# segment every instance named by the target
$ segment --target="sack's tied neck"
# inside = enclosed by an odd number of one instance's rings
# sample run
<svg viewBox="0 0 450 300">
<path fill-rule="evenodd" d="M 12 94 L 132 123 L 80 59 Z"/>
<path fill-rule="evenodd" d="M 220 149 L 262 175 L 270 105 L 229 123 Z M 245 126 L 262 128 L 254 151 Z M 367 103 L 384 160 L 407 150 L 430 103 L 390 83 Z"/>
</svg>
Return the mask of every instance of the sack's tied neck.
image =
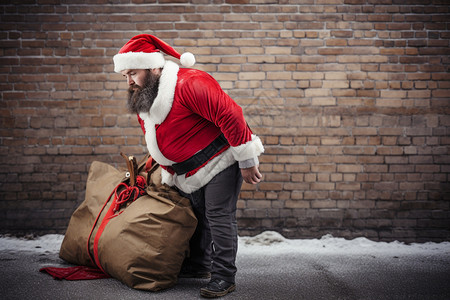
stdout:
<svg viewBox="0 0 450 300">
<path fill-rule="evenodd" d="M 120 210 L 123 205 L 130 201 L 133 202 L 137 199 L 145 194 L 146 182 L 145 177 L 138 175 L 136 178 L 136 183 L 134 186 L 130 186 L 125 183 L 121 183 L 115 188 L 114 193 L 115 196 L 113 205 L 114 205 L 113 211 L 114 213 Z M 119 193 L 120 187 L 124 188 Z"/>
</svg>

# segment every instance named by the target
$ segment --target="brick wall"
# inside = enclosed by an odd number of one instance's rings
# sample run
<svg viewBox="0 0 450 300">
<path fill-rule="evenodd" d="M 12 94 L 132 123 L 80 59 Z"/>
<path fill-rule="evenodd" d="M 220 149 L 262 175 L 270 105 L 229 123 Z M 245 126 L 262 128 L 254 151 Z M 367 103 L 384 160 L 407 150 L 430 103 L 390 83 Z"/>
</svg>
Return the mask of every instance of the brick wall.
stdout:
<svg viewBox="0 0 450 300">
<path fill-rule="evenodd" d="M 201 0 L 191 1 L 95 0 L 91 1 L 49 0 L 14 0 L 0 3 L 0 108 L 1 126 L 0 149 L 0 232 L 63 232 L 73 211 L 84 198 L 85 181 L 90 164 L 94 159 L 123 166 L 119 151 L 140 156 L 146 152 L 144 139 L 135 117 L 125 112 L 126 84 L 121 75 L 113 73 L 112 57 L 129 38 L 140 33 L 153 33 L 181 51 L 191 51 L 197 56 L 197 68 L 210 72 L 228 93 L 241 105 L 252 128 L 264 141 L 267 150 L 260 160 L 265 181 L 257 186 L 244 185 L 238 205 L 240 235 L 251 235 L 267 230 L 276 230 L 288 237 L 306 238 L 319 237 L 327 233 L 348 238 L 363 236 L 376 240 L 428 241 L 450 240 L 449 188 L 450 102 L 450 16 L 448 2 L 444 0 L 285 0 Z"/>
</svg>

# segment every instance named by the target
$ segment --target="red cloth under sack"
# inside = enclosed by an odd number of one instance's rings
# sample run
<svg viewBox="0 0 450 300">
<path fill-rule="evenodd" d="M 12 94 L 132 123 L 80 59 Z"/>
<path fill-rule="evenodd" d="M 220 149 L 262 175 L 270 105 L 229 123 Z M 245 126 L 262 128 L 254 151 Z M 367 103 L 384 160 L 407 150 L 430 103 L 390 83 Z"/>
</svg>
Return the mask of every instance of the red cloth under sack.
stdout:
<svg viewBox="0 0 450 300">
<path fill-rule="evenodd" d="M 83 266 L 78 266 L 74 267 L 64 267 L 66 268 L 48 267 L 42 268 L 38 271 L 47 273 L 51 275 L 54 279 L 63 280 L 63 279 L 68 280 L 90 280 L 97 279 L 110 278 L 110 276 L 106 274 L 98 268 L 94 268 Z"/>
</svg>

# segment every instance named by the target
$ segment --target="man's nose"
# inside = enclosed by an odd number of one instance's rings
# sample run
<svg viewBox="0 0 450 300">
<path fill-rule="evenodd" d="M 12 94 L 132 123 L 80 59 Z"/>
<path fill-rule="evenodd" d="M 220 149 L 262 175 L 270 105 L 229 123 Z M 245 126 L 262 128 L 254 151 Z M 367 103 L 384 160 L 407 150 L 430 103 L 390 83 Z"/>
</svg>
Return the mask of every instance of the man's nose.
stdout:
<svg viewBox="0 0 450 300">
<path fill-rule="evenodd" d="M 134 84 L 135 83 L 130 75 L 129 77 L 128 75 L 127 80 L 129 86 L 130 86 Z"/>
</svg>

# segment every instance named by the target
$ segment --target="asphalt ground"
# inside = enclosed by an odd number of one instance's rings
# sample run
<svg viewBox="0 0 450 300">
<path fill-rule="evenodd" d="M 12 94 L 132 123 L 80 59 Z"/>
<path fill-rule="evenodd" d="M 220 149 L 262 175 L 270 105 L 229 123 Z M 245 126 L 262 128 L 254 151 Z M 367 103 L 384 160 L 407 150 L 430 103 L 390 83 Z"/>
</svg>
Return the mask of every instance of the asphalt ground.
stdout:
<svg viewBox="0 0 450 300">
<path fill-rule="evenodd" d="M 390 255 L 342 253 L 319 253 L 290 252 L 277 255 L 270 251 L 266 253 L 262 250 L 256 253 L 246 252 L 239 254 L 237 260 L 238 273 L 236 279 L 236 290 L 221 299 L 297 299 L 450 299 L 450 255 L 427 253 Z M 70 266 L 60 259 L 55 252 L 39 252 L 15 250 L 0 250 L 0 299 L 153 299 L 203 299 L 198 292 L 208 280 L 190 279 L 180 279 L 174 287 L 158 292 L 150 292 L 131 289 L 115 279 L 106 279 L 75 281 L 54 280 L 50 275 L 39 272 L 39 268 L 51 266 L 59 267 Z"/>
</svg>

